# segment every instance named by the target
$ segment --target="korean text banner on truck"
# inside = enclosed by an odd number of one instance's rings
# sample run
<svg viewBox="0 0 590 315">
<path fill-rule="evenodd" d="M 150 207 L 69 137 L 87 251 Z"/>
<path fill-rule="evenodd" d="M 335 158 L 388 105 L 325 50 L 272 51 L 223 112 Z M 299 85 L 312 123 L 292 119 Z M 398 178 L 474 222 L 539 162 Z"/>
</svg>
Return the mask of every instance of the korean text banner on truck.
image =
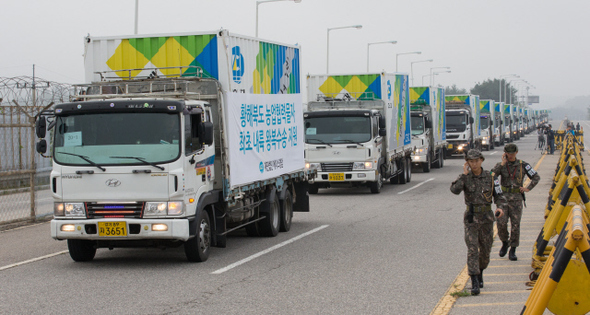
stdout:
<svg viewBox="0 0 590 315">
<path fill-rule="evenodd" d="M 227 98 L 229 110 L 228 117 L 230 164 L 230 178 L 231 188 L 256 181 L 273 178 L 279 175 L 304 169 L 302 102 L 300 94 L 260 94 L 228 93 Z"/>
</svg>

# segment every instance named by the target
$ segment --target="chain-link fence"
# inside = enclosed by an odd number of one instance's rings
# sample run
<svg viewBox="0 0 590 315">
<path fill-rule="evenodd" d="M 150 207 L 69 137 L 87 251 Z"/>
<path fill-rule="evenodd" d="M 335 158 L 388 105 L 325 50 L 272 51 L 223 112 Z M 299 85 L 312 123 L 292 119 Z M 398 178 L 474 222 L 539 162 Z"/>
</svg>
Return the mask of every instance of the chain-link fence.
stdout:
<svg viewBox="0 0 590 315">
<path fill-rule="evenodd" d="M 34 128 L 35 119 L 42 110 L 56 104 L 67 101 L 74 88 L 70 85 L 51 82 L 37 78 L 28 77 L 0 78 L 0 224 L 29 220 L 33 221 L 53 214 L 53 203 L 51 193 L 49 189 L 49 177 L 51 170 L 51 159 L 40 156 L 35 150 L 36 138 Z"/>
</svg>

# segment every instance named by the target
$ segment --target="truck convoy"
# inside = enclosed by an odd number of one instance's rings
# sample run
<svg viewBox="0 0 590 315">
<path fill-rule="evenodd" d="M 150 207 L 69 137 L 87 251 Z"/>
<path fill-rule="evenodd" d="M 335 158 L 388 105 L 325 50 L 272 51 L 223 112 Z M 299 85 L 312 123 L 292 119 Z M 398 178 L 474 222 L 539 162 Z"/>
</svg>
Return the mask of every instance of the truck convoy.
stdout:
<svg viewBox="0 0 590 315">
<path fill-rule="evenodd" d="M 447 133 L 446 137 L 448 142 L 446 154 L 450 156 L 454 154 L 465 154 L 470 148 L 476 148 L 481 150 L 482 144 L 482 140 L 479 116 L 480 118 L 479 96 L 470 94 L 464 95 L 448 95 L 445 97 L 446 101 L 446 125 Z"/>
<path fill-rule="evenodd" d="M 484 147 L 488 150 L 494 149 L 494 143 L 497 136 L 495 125 L 494 102 L 493 100 L 480 100 L 480 124 L 482 139 L 482 148 Z"/>
<path fill-rule="evenodd" d="M 431 166 L 437 168 L 442 168 L 444 164 L 444 154 L 446 147 L 445 101 L 444 88 L 423 87 L 410 87 L 411 125 L 411 132 L 412 136 L 411 145 L 413 150 L 412 157 L 412 161 L 413 165 L 420 166 L 424 172 L 430 172 Z"/>
<path fill-rule="evenodd" d="M 408 75 L 395 73 L 369 73 L 345 75 L 315 75 L 307 77 L 307 89 L 308 111 L 304 113 L 305 143 L 305 153 L 306 167 L 312 170 L 317 170 L 318 176 L 310 181 L 309 193 L 317 193 L 319 188 L 368 186 L 372 193 L 379 193 L 385 180 L 395 183 L 405 184 L 411 180 L 411 136 Z"/>
<path fill-rule="evenodd" d="M 506 125 L 504 119 L 503 110 L 504 102 L 494 102 L 495 129 L 496 131 L 495 130 L 494 144 L 497 146 L 503 145 L 505 141 L 504 132 L 505 134 L 505 127 Z"/>
<path fill-rule="evenodd" d="M 86 37 L 85 66 L 87 84 L 76 98 L 45 113 L 37 120 L 38 151 L 45 154 L 48 141 L 44 139 L 49 133 L 53 166 L 50 180 L 54 203 L 54 218 L 51 222 L 51 236 L 58 240 L 67 240 L 70 255 L 74 261 L 92 261 L 98 248 L 135 247 L 183 247 L 188 260 L 198 262 L 208 260 L 211 246 L 225 247 L 228 232 L 244 227 L 250 236 L 275 236 L 280 231 L 289 231 L 294 211 L 309 211 L 308 181 L 315 173 L 304 168 L 303 120 L 299 78 L 300 48 L 236 35 L 221 31 L 193 34 L 164 34 L 155 36 L 105 37 Z"/>
</svg>

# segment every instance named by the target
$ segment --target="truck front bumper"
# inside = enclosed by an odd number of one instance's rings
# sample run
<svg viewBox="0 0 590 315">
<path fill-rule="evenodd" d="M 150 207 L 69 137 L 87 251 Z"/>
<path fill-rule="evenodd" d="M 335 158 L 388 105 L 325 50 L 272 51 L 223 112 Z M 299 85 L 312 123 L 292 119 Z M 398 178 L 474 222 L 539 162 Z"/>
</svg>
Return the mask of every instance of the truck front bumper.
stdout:
<svg viewBox="0 0 590 315">
<path fill-rule="evenodd" d="M 414 151 L 411 156 L 411 162 L 414 163 L 424 163 L 428 161 L 426 150 L 425 149 L 422 153 L 416 154 Z"/>
<path fill-rule="evenodd" d="M 469 147 L 469 143 L 468 142 L 460 141 L 454 142 L 448 141 L 447 146 L 447 152 L 450 154 L 464 154 L 468 151 Z"/>
<path fill-rule="evenodd" d="M 377 177 L 377 170 L 367 170 L 365 171 L 356 171 L 334 172 L 319 172 L 315 179 L 308 181 L 311 183 L 328 183 L 332 184 L 347 183 L 358 182 L 356 183 L 368 182 L 372 182 L 376 181 Z"/>
<path fill-rule="evenodd" d="M 77 220 L 63 219 L 53 219 L 50 224 L 51 228 L 51 237 L 57 240 L 72 239 L 95 240 L 147 240 L 152 239 L 185 241 L 189 239 L 189 219 L 132 219 L 114 218 L 112 219 L 81 219 Z M 126 232 L 127 236 L 99 236 L 98 227 L 98 222 L 125 222 Z M 161 230 L 153 230 L 158 226 Z M 162 230 L 165 225 L 166 230 Z"/>
</svg>

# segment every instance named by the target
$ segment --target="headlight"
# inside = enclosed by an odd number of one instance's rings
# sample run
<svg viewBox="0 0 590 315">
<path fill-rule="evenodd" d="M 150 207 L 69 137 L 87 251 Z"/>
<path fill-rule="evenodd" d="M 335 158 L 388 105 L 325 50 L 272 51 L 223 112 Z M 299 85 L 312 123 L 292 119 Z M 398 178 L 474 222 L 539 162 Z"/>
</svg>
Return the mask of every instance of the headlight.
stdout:
<svg viewBox="0 0 590 315">
<path fill-rule="evenodd" d="M 415 152 L 417 154 L 421 153 L 425 150 L 423 149 L 416 149 Z"/>
<path fill-rule="evenodd" d="M 354 162 L 353 165 L 353 170 L 359 170 L 372 169 L 373 167 L 373 163 L 369 161 L 367 162 Z"/>
<path fill-rule="evenodd" d="M 83 203 L 55 203 L 54 206 L 54 216 L 76 217 L 80 217 L 85 218 L 86 216 L 84 205 Z"/>
<path fill-rule="evenodd" d="M 183 203 L 179 201 L 175 201 L 171 202 L 146 202 L 144 213 L 144 217 L 157 216 L 176 215 L 180 215 L 184 213 Z"/>
<path fill-rule="evenodd" d="M 306 163 L 305 165 L 306 169 L 315 170 L 321 170 L 321 164 L 319 163 Z"/>
</svg>

